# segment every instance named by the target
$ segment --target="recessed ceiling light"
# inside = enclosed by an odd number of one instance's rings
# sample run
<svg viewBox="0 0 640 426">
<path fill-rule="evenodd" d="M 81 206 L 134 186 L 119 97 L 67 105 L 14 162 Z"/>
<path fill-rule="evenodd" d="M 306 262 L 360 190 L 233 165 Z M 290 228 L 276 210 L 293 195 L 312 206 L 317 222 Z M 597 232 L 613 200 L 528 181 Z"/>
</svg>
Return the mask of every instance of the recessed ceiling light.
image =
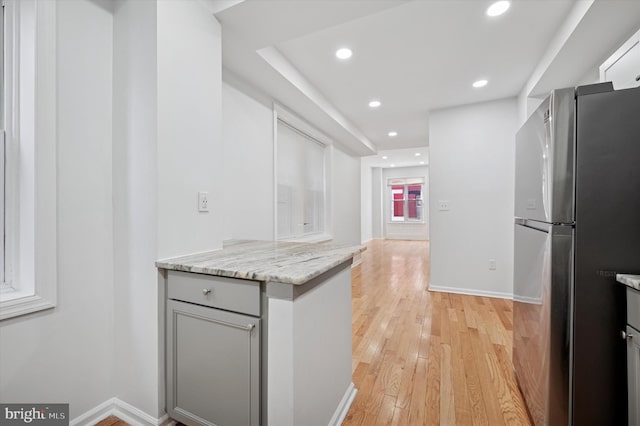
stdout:
<svg viewBox="0 0 640 426">
<path fill-rule="evenodd" d="M 417 157 L 421 156 L 421 153 L 417 152 L 418 153 L 415 153 L 416 158 Z"/>
<path fill-rule="evenodd" d="M 388 159 L 388 156 L 382 156 L 382 159 L 386 159 L 384 160 Z"/>
<path fill-rule="evenodd" d="M 388 134 L 389 137 L 395 137 L 399 134 L 395 131 L 390 131 Z"/>
<path fill-rule="evenodd" d="M 503 1 L 498 1 L 490 5 L 486 11 L 486 14 L 491 17 L 499 16 L 500 15 L 504 13 L 509 9 L 510 5 L 510 1 L 502 0 Z"/>
<path fill-rule="evenodd" d="M 335 53 L 337 58 L 342 59 L 348 59 L 352 56 L 352 52 L 351 49 L 347 48 L 340 48 Z"/>
<path fill-rule="evenodd" d="M 426 163 L 424 161 L 420 161 L 419 164 L 423 165 Z"/>
<path fill-rule="evenodd" d="M 395 167 L 395 164 L 390 164 L 390 167 Z"/>
<path fill-rule="evenodd" d="M 472 85 L 475 88 L 480 88 L 486 86 L 488 83 L 488 81 L 483 79 L 484 80 L 479 80 L 474 82 Z"/>
<path fill-rule="evenodd" d="M 368 105 L 372 108 L 376 108 L 380 106 L 381 106 L 381 102 L 378 100 L 371 100 Z"/>
</svg>

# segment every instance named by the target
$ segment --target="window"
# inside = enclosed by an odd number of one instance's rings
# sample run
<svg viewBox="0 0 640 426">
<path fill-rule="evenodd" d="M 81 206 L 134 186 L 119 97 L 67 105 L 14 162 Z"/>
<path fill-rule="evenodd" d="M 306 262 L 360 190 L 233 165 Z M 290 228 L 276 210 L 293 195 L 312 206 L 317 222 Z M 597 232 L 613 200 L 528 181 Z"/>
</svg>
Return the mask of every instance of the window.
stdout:
<svg viewBox="0 0 640 426">
<path fill-rule="evenodd" d="M 423 222 L 423 189 L 424 179 L 420 178 L 408 178 L 406 179 L 393 179 L 389 181 L 391 208 L 391 213 L 390 217 L 392 222 Z"/>
<path fill-rule="evenodd" d="M 56 65 L 55 61 L 56 29 L 55 24 L 56 2 L 29 0 L 4 0 L 2 10 L 2 52 L 0 85 L 2 142 L 0 153 L 0 177 L 0 239 L 1 255 L 0 320 L 54 307 L 56 303 L 57 258 L 56 253 L 56 123 Z"/>
<path fill-rule="evenodd" d="M 298 239 L 325 234 L 326 228 L 325 145 L 312 137 L 281 120 L 277 120 L 277 239 Z"/>
</svg>

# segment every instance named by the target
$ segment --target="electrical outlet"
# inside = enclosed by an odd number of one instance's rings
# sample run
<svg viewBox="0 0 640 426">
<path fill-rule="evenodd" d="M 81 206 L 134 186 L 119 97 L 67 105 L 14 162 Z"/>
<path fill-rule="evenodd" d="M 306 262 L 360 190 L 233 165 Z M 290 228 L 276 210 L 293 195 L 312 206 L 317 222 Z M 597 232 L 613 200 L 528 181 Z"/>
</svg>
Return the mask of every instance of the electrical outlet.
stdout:
<svg viewBox="0 0 640 426">
<path fill-rule="evenodd" d="M 208 192 L 205 192 L 201 191 L 199 192 L 198 193 L 198 211 L 201 212 L 207 212 L 209 211 L 208 198 Z"/>
<path fill-rule="evenodd" d="M 488 262 L 488 269 L 491 270 L 496 270 L 496 260 L 494 259 L 489 259 Z"/>
<path fill-rule="evenodd" d="M 448 200 L 439 200 L 438 203 L 438 210 L 441 211 L 446 211 L 450 210 L 450 204 Z"/>
</svg>

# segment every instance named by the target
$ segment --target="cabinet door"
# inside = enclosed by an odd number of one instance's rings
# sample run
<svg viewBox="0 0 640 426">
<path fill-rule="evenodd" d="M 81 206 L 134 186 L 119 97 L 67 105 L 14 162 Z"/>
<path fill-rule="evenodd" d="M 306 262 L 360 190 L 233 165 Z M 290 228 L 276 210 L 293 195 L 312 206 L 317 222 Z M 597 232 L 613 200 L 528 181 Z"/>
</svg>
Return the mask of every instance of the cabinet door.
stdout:
<svg viewBox="0 0 640 426">
<path fill-rule="evenodd" d="M 260 319 L 169 299 L 167 307 L 167 411 L 172 418 L 188 425 L 255 426 L 260 424 Z"/>
<path fill-rule="evenodd" d="M 601 81 L 612 81 L 615 90 L 636 87 L 640 86 L 640 31 L 633 36 L 610 57 L 600 68 L 600 73 Z"/>
<path fill-rule="evenodd" d="M 640 425 L 640 332 L 628 326 L 626 330 L 628 336 L 627 341 L 628 348 L 627 351 L 628 373 L 628 410 L 629 418 L 628 422 L 629 426 L 635 426 Z"/>
</svg>

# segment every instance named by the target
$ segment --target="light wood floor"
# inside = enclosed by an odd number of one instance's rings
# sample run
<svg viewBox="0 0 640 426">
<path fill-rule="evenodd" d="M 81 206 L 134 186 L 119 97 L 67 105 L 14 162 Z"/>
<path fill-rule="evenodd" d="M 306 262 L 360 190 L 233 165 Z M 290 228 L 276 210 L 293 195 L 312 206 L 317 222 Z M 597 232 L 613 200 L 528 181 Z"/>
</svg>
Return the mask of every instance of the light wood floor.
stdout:
<svg viewBox="0 0 640 426">
<path fill-rule="evenodd" d="M 353 269 L 353 379 L 358 393 L 343 425 L 375 425 L 530 425 L 524 404 L 513 375 L 511 357 L 512 325 L 512 302 L 500 299 L 431 292 L 427 290 L 429 273 L 428 256 L 429 242 L 409 241 L 373 240 L 362 255 L 362 264 Z"/>
<path fill-rule="evenodd" d="M 95 426 L 129 426 L 129 424 L 123 421 L 117 417 L 115 416 L 109 416 L 96 424 Z"/>
</svg>

